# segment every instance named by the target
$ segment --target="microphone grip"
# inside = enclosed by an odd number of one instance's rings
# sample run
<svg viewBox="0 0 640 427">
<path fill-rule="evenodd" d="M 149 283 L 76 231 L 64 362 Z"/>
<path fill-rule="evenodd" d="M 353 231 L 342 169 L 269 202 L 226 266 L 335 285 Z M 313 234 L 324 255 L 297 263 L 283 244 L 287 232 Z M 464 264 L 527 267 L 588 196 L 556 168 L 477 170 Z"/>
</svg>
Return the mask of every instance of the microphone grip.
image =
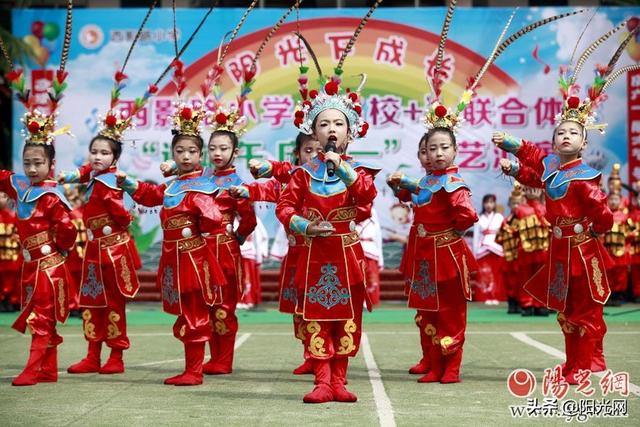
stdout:
<svg viewBox="0 0 640 427">
<path fill-rule="evenodd" d="M 335 166 L 334 162 L 330 161 L 326 162 L 327 174 L 329 177 L 333 177 L 335 174 Z M 326 144 L 325 148 L 325 152 L 336 152 L 336 146 L 334 142 L 330 141 Z"/>
</svg>

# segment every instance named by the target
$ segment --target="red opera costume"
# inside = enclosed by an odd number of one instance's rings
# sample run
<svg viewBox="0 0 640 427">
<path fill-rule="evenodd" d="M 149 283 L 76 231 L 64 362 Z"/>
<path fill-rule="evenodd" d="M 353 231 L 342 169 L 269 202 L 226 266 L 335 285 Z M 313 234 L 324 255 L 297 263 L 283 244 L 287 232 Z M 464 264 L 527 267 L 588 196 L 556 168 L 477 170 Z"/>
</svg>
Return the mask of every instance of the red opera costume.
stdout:
<svg viewBox="0 0 640 427">
<path fill-rule="evenodd" d="M 82 311 L 84 338 L 90 343 L 88 356 L 77 364 L 68 369 L 72 373 L 98 372 L 105 373 L 118 373 L 124 370 L 122 363 L 122 351 L 129 349 L 130 343 L 127 335 L 126 314 L 126 298 L 134 298 L 139 288 L 139 283 L 136 272 L 141 265 L 135 244 L 128 231 L 132 218 L 124 205 L 123 191 L 117 184 L 115 173 L 117 169 L 112 166 L 98 173 L 91 172 L 91 166 L 87 164 L 73 172 L 65 174 L 65 181 L 71 183 L 88 183 L 85 197 L 87 201 L 83 208 L 83 222 L 87 231 L 87 241 L 84 254 L 79 292 L 79 305 Z M 100 349 L 103 342 L 112 350 L 112 355 L 104 368 L 100 369 Z"/>
<path fill-rule="evenodd" d="M 333 361 L 331 365 L 342 363 L 337 360 L 355 356 L 359 348 L 362 326 L 362 310 L 365 297 L 364 254 L 355 228 L 359 207 L 370 206 L 377 193 L 373 180 L 378 169 L 363 165 L 344 155 L 334 177 L 327 177 L 323 153 L 291 172 L 291 180 L 282 193 L 276 208 L 276 215 L 289 233 L 303 238 L 303 245 L 295 246 L 298 250 L 294 281 L 297 287 L 297 302 L 296 313 L 301 314 L 305 322 L 305 358 L 315 361 Z M 328 236 L 309 237 L 305 235 L 306 226 L 316 218 L 330 222 L 336 231 Z"/>
<path fill-rule="evenodd" d="M 20 304 L 20 278 L 22 265 L 23 261 L 20 249 L 20 242 L 17 237 L 18 233 L 17 227 L 18 219 L 16 213 L 8 207 L 4 209 L 0 209 L 0 303 L 4 303 L 7 310 L 12 306 Z"/>
<path fill-rule="evenodd" d="M 82 277 L 82 271 L 84 255 L 86 248 L 87 240 L 87 230 L 83 220 L 83 215 L 84 205 L 72 209 L 71 214 L 71 218 L 78 232 L 75 244 L 74 250 L 69 253 L 69 267 L 72 274 L 79 279 Z M 71 310 L 79 310 L 79 288 L 72 290 L 71 296 L 72 300 L 71 305 Z M 78 282 L 74 283 L 79 286 Z"/>
<path fill-rule="evenodd" d="M 70 294 L 73 279 L 68 269 L 66 253 L 73 248 L 77 233 L 70 216 L 71 208 L 64 196 L 58 189 L 55 181 L 45 181 L 32 186 L 25 176 L 14 175 L 11 171 L 0 171 L 0 190 L 17 202 L 17 212 L 18 218 L 17 229 L 23 249 L 24 262 L 20 282 L 22 311 L 12 327 L 23 334 L 28 326 L 32 337 L 30 362 L 35 353 L 39 353 L 42 365 L 32 384 L 57 380 L 57 347 L 62 341 L 56 330 L 56 322 L 65 322 L 69 314 Z"/>
<path fill-rule="evenodd" d="M 600 346 L 607 329 L 603 317 L 603 306 L 610 294 L 607 269 L 612 263 L 603 245 L 592 233 L 603 233 L 612 228 L 613 216 L 607 205 L 606 196 L 600 191 L 600 173 L 582 162 L 580 158 L 561 166 L 558 155 L 553 154 L 547 155 L 532 143 L 506 135 L 502 148 L 516 155 L 524 167 L 513 166 L 511 174 L 520 182 L 533 187 L 544 188 L 547 208 L 546 218 L 552 227 L 548 260 L 544 266 L 524 285 L 524 289 L 536 299 L 551 309 L 558 311 L 558 320 L 565 338 L 567 361 L 564 371 L 570 382 L 574 381 L 572 377 L 579 369 L 591 369 L 593 357 L 602 359 L 599 363 L 605 365 Z"/>
<path fill-rule="evenodd" d="M 640 299 L 640 207 L 635 207 L 630 214 L 630 221 L 633 230 L 631 234 L 630 249 L 630 261 L 632 289 L 633 296 L 636 300 Z"/>
<path fill-rule="evenodd" d="M 629 267 L 631 262 L 630 247 L 628 242 L 631 229 L 630 224 L 630 217 L 622 206 L 619 209 L 613 212 L 613 225 L 611 229 L 605 233 L 603 237 L 604 245 L 613 261 L 613 265 L 608 269 L 607 273 L 612 293 L 615 293 L 614 297 L 625 294 L 628 286 L 629 272 Z"/>
<path fill-rule="evenodd" d="M 419 328 L 424 363 L 431 368 L 423 381 L 459 382 L 459 373 L 466 328 L 467 300 L 471 300 L 470 274 L 478 269 L 476 260 L 461 235 L 477 221 L 478 217 L 471 201 L 469 189 L 458 172 L 458 168 L 454 166 L 447 169 L 437 170 L 415 182 L 404 177 L 396 194 L 401 201 L 413 202 L 414 220 L 409 237 L 406 262 L 403 269 L 408 297 L 408 307 L 417 309 L 416 322 Z"/>
<path fill-rule="evenodd" d="M 209 374 L 222 374 L 232 372 L 235 340 L 238 329 L 238 320 L 236 314 L 236 307 L 243 292 L 242 265 L 239 240 L 243 240 L 252 233 L 256 225 L 256 219 L 252 204 L 249 200 L 233 198 L 227 191 L 233 186 L 238 186 L 244 184 L 233 166 L 221 171 L 206 168 L 203 172 L 203 176 L 209 178 L 214 186 L 220 191 L 215 200 L 215 204 L 221 215 L 221 223 L 210 231 L 206 239 L 221 267 L 227 284 L 222 290 L 222 300 L 211 307 L 211 317 L 213 325 L 213 333 L 210 338 L 211 360 L 203 366 L 203 372 Z M 233 225 L 236 217 L 239 224 L 234 234 Z"/>
</svg>

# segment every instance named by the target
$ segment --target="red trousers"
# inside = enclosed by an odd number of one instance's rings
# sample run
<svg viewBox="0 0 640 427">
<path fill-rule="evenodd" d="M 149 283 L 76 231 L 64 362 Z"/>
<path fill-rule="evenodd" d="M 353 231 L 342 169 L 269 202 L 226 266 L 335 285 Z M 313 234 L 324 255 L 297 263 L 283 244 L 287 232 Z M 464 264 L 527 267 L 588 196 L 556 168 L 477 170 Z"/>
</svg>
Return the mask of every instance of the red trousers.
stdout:
<svg viewBox="0 0 640 427">
<path fill-rule="evenodd" d="M 443 355 L 452 354 L 462 349 L 465 339 L 465 335 L 467 319 L 467 301 L 462 292 L 460 283 L 458 279 L 454 279 L 438 283 L 439 310 L 435 311 L 417 310 L 416 322 L 421 318 L 419 325 L 431 340 L 431 344 L 439 347 Z"/>
<path fill-rule="evenodd" d="M 369 258 L 365 258 L 366 290 L 368 296 L 370 301 L 374 305 L 380 304 L 380 271 L 378 261 L 374 259 Z"/>
<path fill-rule="evenodd" d="M 519 278 L 514 267 L 516 266 L 515 262 L 504 262 L 504 268 L 501 274 L 505 288 L 506 294 L 508 298 L 512 298 L 517 300 L 519 296 L 519 289 L 520 287 Z"/>
<path fill-rule="evenodd" d="M 477 259 L 478 269 L 475 284 L 473 288 L 473 301 L 479 301 L 494 300 L 505 301 L 507 297 L 505 287 L 502 278 L 502 272 L 504 264 L 503 257 L 489 252 L 487 255 Z"/>
<path fill-rule="evenodd" d="M 609 282 L 611 292 L 621 293 L 625 293 L 627 291 L 629 275 L 629 267 L 626 265 L 622 265 L 613 267 L 607 270 L 607 275 Z"/>
<path fill-rule="evenodd" d="M 350 288 L 354 314 L 354 318 L 349 320 L 323 321 L 305 321 L 305 359 L 318 359 L 323 360 L 330 359 L 334 357 L 355 357 L 359 349 L 362 331 L 362 317 L 364 298 L 364 287 L 362 283 Z"/>
<path fill-rule="evenodd" d="M 108 347 L 112 348 L 125 350 L 130 347 L 130 342 L 127 335 L 126 316 L 126 298 L 122 295 L 114 282 L 109 283 L 105 279 L 105 290 L 107 305 L 106 307 L 82 307 L 83 331 L 84 329 L 85 340 L 93 342 L 105 342 Z"/>
<path fill-rule="evenodd" d="M 245 290 L 242 299 L 242 303 L 256 305 L 262 303 L 262 297 L 260 275 L 260 264 L 257 264 L 255 260 L 243 258 L 242 263 L 243 278 Z"/>
<path fill-rule="evenodd" d="M 518 264 L 518 279 L 519 283 L 518 292 L 518 297 L 519 305 L 523 308 L 530 308 L 528 307 L 541 308 L 545 306 L 535 299 L 528 293 L 524 290 L 523 286 L 542 266 L 542 264 L 534 263 L 527 264 Z"/>
<path fill-rule="evenodd" d="M 0 301 L 5 300 L 12 304 L 20 304 L 20 286 L 21 274 L 20 270 L 0 270 Z"/>
<path fill-rule="evenodd" d="M 211 337 L 210 307 L 206 304 L 201 291 L 195 290 L 196 291 L 180 294 L 182 306 L 182 314 L 179 315 L 173 327 L 173 333 L 176 338 L 184 343 L 207 342 Z"/>
</svg>

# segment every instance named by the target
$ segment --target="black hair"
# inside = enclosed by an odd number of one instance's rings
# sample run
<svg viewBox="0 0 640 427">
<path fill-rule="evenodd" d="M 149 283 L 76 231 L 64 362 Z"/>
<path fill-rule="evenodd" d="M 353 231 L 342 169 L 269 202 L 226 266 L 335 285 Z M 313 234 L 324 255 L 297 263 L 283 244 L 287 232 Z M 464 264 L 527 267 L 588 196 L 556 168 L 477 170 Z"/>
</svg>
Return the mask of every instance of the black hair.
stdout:
<svg viewBox="0 0 640 427">
<path fill-rule="evenodd" d="M 295 165 L 299 165 L 300 159 L 300 153 L 302 146 L 302 144 L 306 142 L 306 141 L 313 140 L 313 137 L 302 132 L 299 132 L 295 140 L 295 146 L 293 152 L 293 157 L 294 163 Z"/>
<path fill-rule="evenodd" d="M 27 148 L 39 147 L 43 149 L 45 156 L 49 161 L 51 166 L 53 164 L 53 160 L 55 160 L 55 149 L 53 144 L 46 144 L 30 142 L 26 142 L 23 148 L 23 158 Z"/>
<path fill-rule="evenodd" d="M 119 159 L 122 153 L 122 143 L 106 136 L 102 135 L 96 135 L 91 139 L 89 146 L 89 151 L 91 151 L 93 144 L 98 140 L 104 140 L 108 142 L 110 146 L 112 153 L 114 157 L 113 161 L 114 165 Z"/>
<path fill-rule="evenodd" d="M 419 147 L 425 142 L 427 142 L 431 137 L 437 133 L 445 133 L 450 137 L 454 147 L 457 147 L 457 144 L 455 135 L 451 129 L 443 127 L 435 127 L 428 130 L 422 137 L 419 142 Z"/>
<path fill-rule="evenodd" d="M 202 137 L 198 135 L 197 136 L 191 135 L 187 135 L 179 133 L 172 131 L 173 135 L 174 135 L 171 142 L 171 149 L 173 150 L 178 141 L 182 139 L 187 139 L 193 141 L 197 146 L 200 151 L 202 151 L 204 144 Z"/>
<path fill-rule="evenodd" d="M 226 130 L 215 130 L 211 135 L 209 141 L 210 142 L 212 141 L 214 137 L 219 136 L 227 136 L 230 140 L 232 143 L 234 151 L 239 145 L 239 140 L 236 134 L 233 132 Z"/>
<path fill-rule="evenodd" d="M 493 194 L 485 194 L 482 199 L 482 212 L 480 213 L 484 214 L 485 213 L 485 209 L 484 207 L 485 203 L 491 200 L 495 203 L 496 201 L 496 196 Z"/>
</svg>

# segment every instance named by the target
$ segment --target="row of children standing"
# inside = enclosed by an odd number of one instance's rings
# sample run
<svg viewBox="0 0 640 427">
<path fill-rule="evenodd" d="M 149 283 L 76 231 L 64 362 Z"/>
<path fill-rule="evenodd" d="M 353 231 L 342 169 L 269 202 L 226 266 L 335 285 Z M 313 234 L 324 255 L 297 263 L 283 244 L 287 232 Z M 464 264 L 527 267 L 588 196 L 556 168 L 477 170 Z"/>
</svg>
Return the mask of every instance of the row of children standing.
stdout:
<svg viewBox="0 0 640 427">
<path fill-rule="evenodd" d="M 162 206 L 160 217 L 164 235 L 158 278 L 165 311 L 178 316 L 172 331 L 185 348 L 185 372 L 165 380 L 166 385 L 200 385 L 203 372 L 214 374 L 230 373 L 237 323 L 235 308 L 241 291 L 239 246 L 256 224 L 250 200 L 261 200 L 263 190 L 277 201 L 276 214 L 289 234 L 290 250 L 283 267 L 282 302 L 294 316 L 295 331 L 304 343 L 304 368 L 313 370 L 316 387 L 302 399 L 309 403 L 357 401 L 357 396 L 345 388 L 349 359 L 357 354 L 361 338 L 363 305 L 371 306 L 365 290 L 365 258 L 355 225 L 369 217 L 376 190 L 373 182 L 378 169 L 351 159 L 346 153 L 349 142 L 365 136 L 369 125 L 361 118 L 360 89 L 344 91 L 340 76 L 348 48 L 331 78 L 317 91 L 308 91 L 305 66 L 299 79 L 302 102 L 293 121 L 303 134 L 312 135 L 324 150 L 300 167 L 272 164 L 257 166 L 278 180 L 253 188 L 243 185 L 232 166 L 246 122 L 241 108 L 255 77 L 253 65 L 245 74 L 237 107 L 218 106 L 207 147 L 214 169 L 200 167 L 204 143 L 199 126 L 208 113 L 199 105 L 179 103 L 173 116 L 172 163 L 163 165 L 164 172 L 178 177 L 161 186 L 134 180 L 114 168 L 122 148 L 122 135 L 131 122 L 114 111 L 125 75 L 123 67 L 116 75 L 111 108 L 98 135 L 90 144 L 90 164 L 73 173 L 61 174 L 60 181 L 88 181 L 90 196 L 84 216 L 88 237 L 80 291 L 85 336 L 89 344 L 87 357 L 68 369 L 72 372 L 121 372 L 124 368 L 122 353 L 128 346 L 123 298 L 135 295 L 139 283 L 134 273 L 140 262 L 127 230 L 131 218 L 122 205 L 122 188 L 143 206 Z M 443 28 L 432 86 L 434 99 L 425 117 L 428 130 L 418 143 L 418 157 L 427 174 L 418 181 L 396 172 L 386 179 L 400 199 L 413 202 L 415 217 L 401 271 L 406 276 L 409 307 L 416 309 L 423 358 L 410 372 L 423 374 L 419 382 L 459 383 L 466 326 L 466 301 L 471 298 L 470 279 L 478 264 L 461 235 L 478 220 L 468 188 L 455 166 L 456 136 L 462 111 L 469 104 L 485 70 L 510 43 L 534 28 L 575 13 L 556 16 L 528 26 L 503 42 L 472 79 L 454 110 L 442 105 L 440 70 L 448 27 L 456 4 L 452 1 Z M 599 188 L 600 173 L 581 163 L 580 154 L 586 143 L 586 130 L 593 127 L 593 111 L 600 101 L 612 69 L 601 71 L 599 86 L 582 102 L 572 79 L 564 88 L 563 111 L 554 134 L 554 154 L 546 156 L 532 144 L 497 131 L 492 138 L 497 147 L 515 154 L 520 162 L 502 162 L 503 171 L 534 188 L 546 187 L 547 212 L 545 217 L 554 229 L 547 260 L 524 287 L 538 302 L 559 312 L 558 319 L 565 336 L 567 360 L 563 374 L 573 384 L 580 369 L 590 369 L 596 357 L 603 367 L 605 357 L 597 351 L 606 331 L 601 308 L 610 293 L 605 269 L 610 261 L 594 234 L 609 231 L 613 217 Z M 32 346 L 26 368 L 12 383 L 19 386 L 57 379 L 56 348 L 63 340 L 55 331 L 56 320 L 63 322 L 68 314 L 70 276 L 64 253 L 72 248 L 76 235 L 65 199 L 47 178 L 54 165 L 53 118 L 29 109 L 25 121 L 28 133 L 23 157 L 27 178 L 4 171 L 0 174 L 0 188 L 18 201 L 19 232 L 26 256 L 22 281 L 31 292 L 23 296 L 24 309 L 13 327 L 19 330 L 32 329 Z M 205 101 L 222 75 L 221 58 L 202 84 Z M 51 98 L 56 108 L 66 77 L 63 60 L 55 79 Z M 179 97 L 185 85 L 183 65 L 176 59 L 172 64 Z M 112 349 L 106 365 L 99 365 L 102 342 Z M 153 84 L 136 105 L 139 109 L 157 89 Z M 25 86 L 17 71 L 11 80 L 17 90 Z M 203 366 L 206 342 L 211 348 L 211 359 Z M 356 39 L 377 1 L 352 38 Z M 290 173 L 277 178 L 279 166 Z M 92 196 L 101 202 L 90 208 Z M 587 196 L 590 204 L 576 203 Z M 240 225 L 232 226 L 236 215 Z"/>
</svg>

